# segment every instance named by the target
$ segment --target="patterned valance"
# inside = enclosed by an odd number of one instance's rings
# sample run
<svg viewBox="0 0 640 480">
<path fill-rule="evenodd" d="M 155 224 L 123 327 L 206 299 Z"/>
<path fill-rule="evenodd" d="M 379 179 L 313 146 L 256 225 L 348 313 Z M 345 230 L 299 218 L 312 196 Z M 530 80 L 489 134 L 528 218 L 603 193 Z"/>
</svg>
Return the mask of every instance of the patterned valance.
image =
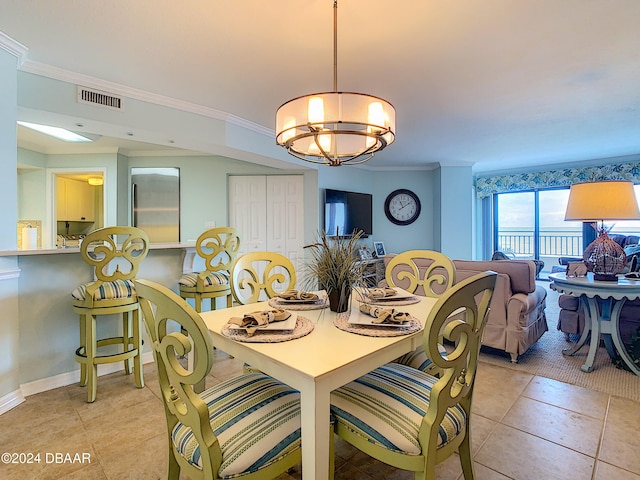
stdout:
<svg viewBox="0 0 640 480">
<path fill-rule="evenodd" d="M 574 183 L 590 181 L 613 180 L 629 180 L 635 184 L 640 183 L 640 162 L 628 162 L 630 163 L 615 164 L 593 167 L 575 168 L 497 176 L 476 177 L 476 188 L 477 196 L 481 199 L 499 193 L 537 190 L 565 186 L 569 186 Z"/>
</svg>

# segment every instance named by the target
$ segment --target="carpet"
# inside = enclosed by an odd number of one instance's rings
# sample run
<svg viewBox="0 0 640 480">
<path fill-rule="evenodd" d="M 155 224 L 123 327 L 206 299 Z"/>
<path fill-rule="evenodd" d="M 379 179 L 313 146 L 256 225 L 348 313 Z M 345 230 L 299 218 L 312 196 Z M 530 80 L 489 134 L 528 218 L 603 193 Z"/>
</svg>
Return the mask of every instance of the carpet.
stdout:
<svg viewBox="0 0 640 480">
<path fill-rule="evenodd" d="M 590 373 L 583 372 L 580 368 L 585 362 L 588 351 L 588 345 L 583 346 L 583 348 L 572 356 L 563 355 L 561 351 L 571 345 L 565 339 L 564 334 L 556 329 L 558 314 L 557 300 L 558 294 L 548 288 L 548 282 L 541 282 L 548 291 L 546 312 L 549 329 L 526 353 L 520 356 L 517 364 L 511 363 L 509 355 L 504 352 L 482 346 L 479 361 L 552 379 L 640 402 L 640 377 L 630 372 L 615 367 L 604 347 L 599 347 L 594 363 L 594 370 Z"/>
</svg>

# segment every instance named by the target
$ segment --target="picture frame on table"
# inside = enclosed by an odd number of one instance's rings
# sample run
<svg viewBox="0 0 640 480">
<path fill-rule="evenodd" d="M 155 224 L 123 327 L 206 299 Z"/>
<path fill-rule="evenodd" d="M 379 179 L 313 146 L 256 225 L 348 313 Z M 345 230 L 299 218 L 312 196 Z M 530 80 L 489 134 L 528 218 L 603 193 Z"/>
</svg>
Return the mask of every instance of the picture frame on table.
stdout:
<svg viewBox="0 0 640 480">
<path fill-rule="evenodd" d="M 366 246 L 362 246 L 357 250 L 357 254 L 360 261 L 364 261 L 369 260 L 372 258 L 372 252 Z"/>
<path fill-rule="evenodd" d="M 378 258 L 383 258 L 386 254 L 386 252 L 383 241 L 374 241 L 373 243 L 375 255 Z"/>
</svg>

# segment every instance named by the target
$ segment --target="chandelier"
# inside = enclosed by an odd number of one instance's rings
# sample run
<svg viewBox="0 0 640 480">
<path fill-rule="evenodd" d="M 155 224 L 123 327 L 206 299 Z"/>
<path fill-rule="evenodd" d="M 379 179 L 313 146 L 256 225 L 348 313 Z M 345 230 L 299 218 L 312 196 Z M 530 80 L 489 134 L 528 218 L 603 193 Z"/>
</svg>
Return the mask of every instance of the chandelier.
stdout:
<svg viewBox="0 0 640 480">
<path fill-rule="evenodd" d="M 292 99 L 279 107 L 276 113 L 276 143 L 285 148 L 291 155 L 308 162 L 338 166 L 345 164 L 357 164 L 365 162 L 395 140 L 395 109 L 390 103 L 383 99 L 366 94 L 337 91 L 337 0 L 334 0 L 333 8 L 334 20 L 334 39 L 333 91 L 306 95 Z"/>
</svg>

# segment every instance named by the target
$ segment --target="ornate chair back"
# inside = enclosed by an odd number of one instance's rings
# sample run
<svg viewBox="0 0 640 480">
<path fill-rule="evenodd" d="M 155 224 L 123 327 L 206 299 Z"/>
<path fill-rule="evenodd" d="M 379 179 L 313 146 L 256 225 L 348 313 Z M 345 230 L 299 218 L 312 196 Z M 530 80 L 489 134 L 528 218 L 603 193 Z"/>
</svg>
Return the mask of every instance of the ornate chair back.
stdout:
<svg viewBox="0 0 640 480">
<path fill-rule="evenodd" d="M 94 230 L 84 238 L 80 247 L 81 256 L 84 262 L 94 267 L 96 281 L 82 286 L 79 292 L 74 292 L 74 306 L 86 308 L 107 307 L 129 304 L 137 302 L 136 296 L 130 292 L 123 292 L 123 295 L 110 295 L 105 289 L 118 289 L 127 290 L 133 287 L 133 281 L 137 274 L 139 265 L 147 255 L 149 246 L 149 240 L 147 234 L 142 230 L 135 227 L 121 226 L 114 226 Z"/>
<path fill-rule="evenodd" d="M 410 250 L 394 256 L 388 264 L 385 270 L 385 280 L 389 286 L 402 288 L 412 293 L 429 297 L 438 297 L 456 283 L 456 270 L 452 260 L 442 253 L 430 250 Z"/>
<path fill-rule="evenodd" d="M 294 289 L 297 281 L 295 268 L 292 262 L 284 255 L 274 252 L 250 252 L 237 258 L 231 273 L 231 286 L 234 298 L 239 304 L 248 304 L 271 298 L 287 290 Z"/>
</svg>

